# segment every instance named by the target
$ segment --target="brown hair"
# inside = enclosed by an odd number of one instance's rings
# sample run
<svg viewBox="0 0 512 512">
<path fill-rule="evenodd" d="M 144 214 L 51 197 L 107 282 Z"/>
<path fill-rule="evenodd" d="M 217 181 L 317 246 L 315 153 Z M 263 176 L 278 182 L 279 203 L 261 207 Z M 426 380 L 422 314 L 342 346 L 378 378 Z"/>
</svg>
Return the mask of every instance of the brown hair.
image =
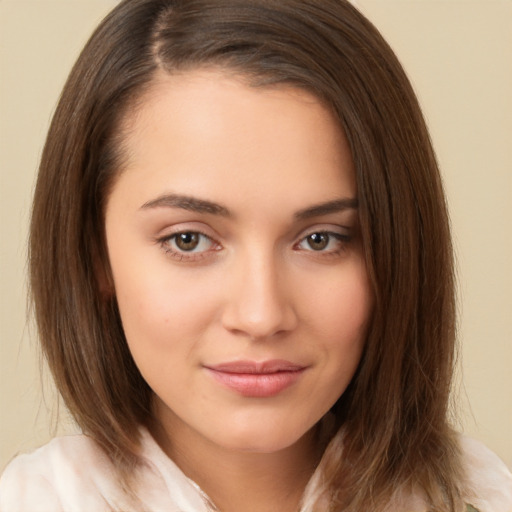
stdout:
<svg viewBox="0 0 512 512">
<path fill-rule="evenodd" d="M 115 301 L 105 290 L 109 274 L 103 231 L 103 207 L 122 163 L 122 120 L 137 103 L 159 69 L 171 73 L 204 65 L 220 66 L 235 71 L 257 86 L 285 83 L 310 90 L 333 110 L 349 142 L 356 169 L 360 218 L 369 275 L 376 300 L 364 355 L 353 381 L 334 407 L 338 427 L 344 429 L 343 453 L 333 447 L 326 450 L 323 497 L 333 511 L 383 510 L 393 491 L 404 487 L 421 489 L 434 510 L 454 511 L 460 508 L 460 478 L 458 446 L 447 420 L 454 355 L 454 304 L 452 252 L 446 206 L 434 153 L 415 95 L 395 55 L 369 21 L 345 0 L 126 0 L 120 3 L 95 31 L 70 74 L 52 122 L 42 157 L 34 200 L 30 242 L 31 286 L 42 347 L 62 396 L 79 425 L 100 444 L 123 473 L 137 463 L 138 427 L 149 420 L 151 391 L 134 364 L 126 344 Z"/>
</svg>

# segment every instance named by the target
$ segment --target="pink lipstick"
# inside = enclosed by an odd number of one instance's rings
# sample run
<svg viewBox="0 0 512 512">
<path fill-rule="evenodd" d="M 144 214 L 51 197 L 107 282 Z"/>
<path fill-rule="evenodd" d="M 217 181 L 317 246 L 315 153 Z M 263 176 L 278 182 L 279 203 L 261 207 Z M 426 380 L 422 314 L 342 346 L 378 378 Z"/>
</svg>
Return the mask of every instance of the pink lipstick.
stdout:
<svg viewBox="0 0 512 512">
<path fill-rule="evenodd" d="M 265 362 L 242 361 L 236 361 L 205 367 L 215 380 L 226 387 L 246 397 L 261 398 L 271 397 L 278 394 L 295 383 L 301 376 L 307 367 L 283 360 L 270 360 Z"/>
</svg>

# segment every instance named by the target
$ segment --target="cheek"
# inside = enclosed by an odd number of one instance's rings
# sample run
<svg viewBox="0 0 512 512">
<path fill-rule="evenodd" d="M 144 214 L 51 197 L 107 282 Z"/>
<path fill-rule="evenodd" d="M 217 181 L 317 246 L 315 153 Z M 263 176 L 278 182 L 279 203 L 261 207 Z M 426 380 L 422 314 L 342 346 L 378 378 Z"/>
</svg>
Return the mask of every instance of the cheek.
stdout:
<svg viewBox="0 0 512 512">
<path fill-rule="evenodd" d="M 178 287 L 169 285 L 165 280 L 153 281 L 150 279 L 139 282 L 123 282 L 123 287 L 118 292 L 119 309 L 128 346 L 135 362 L 145 380 L 157 394 L 168 393 L 171 389 L 176 396 L 188 396 L 186 392 L 193 384 L 184 368 L 197 366 L 197 351 L 212 316 L 211 304 L 199 299 L 197 287 L 189 286 L 182 290 Z"/>
<path fill-rule="evenodd" d="M 215 295 L 217 287 L 204 276 L 192 275 L 186 273 L 173 271 L 173 266 L 163 258 L 159 261 L 133 262 L 128 267 L 116 262 L 114 279 L 120 314 L 128 344 L 136 362 L 152 359 L 156 361 L 167 359 L 167 364 L 175 358 L 167 357 L 177 353 L 187 354 L 215 316 L 216 300 Z"/>
<path fill-rule="evenodd" d="M 339 398 L 352 378 L 359 364 L 367 336 L 368 326 L 373 306 L 373 298 L 364 266 L 358 263 L 339 274 L 333 275 L 329 285 L 320 290 L 316 289 L 309 299 L 310 310 L 309 325 L 314 331 L 313 335 L 319 349 L 323 355 L 322 382 L 318 382 L 333 402 Z"/>
<path fill-rule="evenodd" d="M 334 273 L 330 278 L 323 281 L 326 286 L 318 286 L 312 281 L 309 287 L 309 293 L 305 294 L 310 313 L 309 320 L 334 346 L 343 346 L 358 343 L 365 338 L 368 324 L 373 306 L 373 299 L 365 268 L 361 261 L 355 261 L 353 264 Z"/>
</svg>

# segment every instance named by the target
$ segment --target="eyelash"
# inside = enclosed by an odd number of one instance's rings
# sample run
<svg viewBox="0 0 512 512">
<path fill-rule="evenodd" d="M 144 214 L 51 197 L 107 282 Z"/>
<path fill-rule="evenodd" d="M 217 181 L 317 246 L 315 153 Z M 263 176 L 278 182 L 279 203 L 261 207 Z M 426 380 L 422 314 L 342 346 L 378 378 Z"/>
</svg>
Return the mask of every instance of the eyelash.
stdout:
<svg viewBox="0 0 512 512">
<path fill-rule="evenodd" d="M 209 253 L 218 251 L 223 247 L 210 236 L 198 230 L 184 230 L 159 238 L 157 241 L 167 255 L 180 262 L 197 262 L 207 257 Z M 303 249 L 307 252 L 311 252 L 314 255 L 324 257 L 335 257 L 340 255 L 347 249 L 347 245 L 353 240 L 351 235 L 325 230 L 316 230 L 310 232 L 301 238 L 293 247 L 301 251 L 300 245 L 306 243 L 309 238 L 315 235 L 324 236 L 328 236 L 328 246 L 334 238 L 339 243 L 339 247 L 335 249 L 325 250 Z M 179 235 L 195 235 L 208 240 L 212 247 L 202 251 L 184 251 L 179 249 L 173 248 L 170 244 L 174 243 Z"/>
</svg>

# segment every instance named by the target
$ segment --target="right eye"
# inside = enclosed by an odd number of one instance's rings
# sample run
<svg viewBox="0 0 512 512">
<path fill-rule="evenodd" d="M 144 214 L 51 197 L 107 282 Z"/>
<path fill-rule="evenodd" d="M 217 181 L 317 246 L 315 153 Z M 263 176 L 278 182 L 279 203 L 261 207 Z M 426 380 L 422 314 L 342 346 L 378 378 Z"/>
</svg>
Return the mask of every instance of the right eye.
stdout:
<svg viewBox="0 0 512 512">
<path fill-rule="evenodd" d="M 210 251 L 218 249 L 218 244 L 215 242 L 208 236 L 200 232 L 194 231 L 181 231 L 165 237 L 159 240 L 160 243 L 165 252 L 181 260 L 188 258 L 192 258 L 201 256 Z"/>
<path fill-rule="evenodd" d="M 170 237 L 172 242 L 178 250 L 186 252 L 201 252 L 206 249 L 207 249 L 210 241 L 206 236 L 196 232 L 186 232 L 182 233 L 179 233 Z"/>
</svg>

